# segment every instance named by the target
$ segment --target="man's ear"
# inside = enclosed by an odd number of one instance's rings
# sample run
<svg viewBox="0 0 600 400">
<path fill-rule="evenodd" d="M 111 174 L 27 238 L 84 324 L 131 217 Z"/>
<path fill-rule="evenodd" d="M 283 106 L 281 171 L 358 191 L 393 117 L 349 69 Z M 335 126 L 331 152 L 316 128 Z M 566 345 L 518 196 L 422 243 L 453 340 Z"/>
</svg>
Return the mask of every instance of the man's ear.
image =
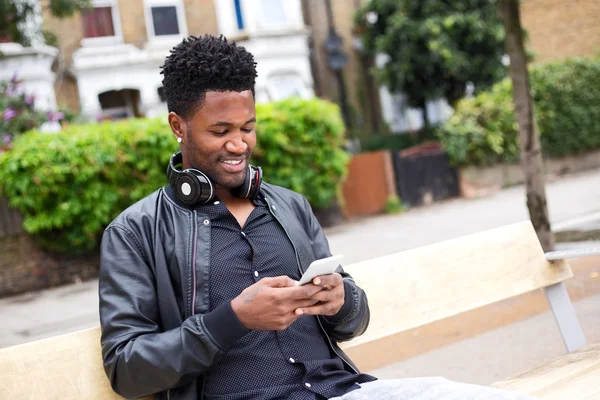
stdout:
<svg viewBox="0 0 600 400">
<path fill-rule="evenodd" d="M 169 112 L 168 118 L 169 124 L 173 133 L 177 139 L 185 139 L 186 127 L 186 122 L 179 115 L 174 112 Z"/>
</svg>

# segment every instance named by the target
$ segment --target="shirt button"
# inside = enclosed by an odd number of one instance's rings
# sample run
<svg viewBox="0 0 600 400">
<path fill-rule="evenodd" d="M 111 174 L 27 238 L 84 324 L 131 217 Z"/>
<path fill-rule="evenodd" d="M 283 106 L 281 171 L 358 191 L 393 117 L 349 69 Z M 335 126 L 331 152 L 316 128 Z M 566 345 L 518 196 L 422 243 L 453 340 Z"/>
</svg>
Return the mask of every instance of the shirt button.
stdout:
<svg viewBox="0 0 600 400">
<path fill-rule="evenodd" d="M 207 219 L 206 219 L 203 221 L 204 225 L 209 225 L 210 221 Z"/>
<path fill-rule="evenodd" d="M 255 278 L 256 277 L 260 276 L 259 275 L 258 271 L 254 271 Z"/>
<path fill-rule="evenodd" d="M 274 211 L 276 211 L 276 208 L 273 204 L 272 209 Z"/>
<path fill-rule="evenodd" d="M 241 235 L 245 237 L 246 237 L 246 236 L 245 232 L 241 231 Z"/>
<path fill-rule="evenodd" d="M 295 363 L 295 360 L 293 358 L 289 358 L 289 360 L 291 363 Z"/>
<path fill-rule="evenodd" d="M 220 204 L 220 201 L 216 201 L 215 200 L 214 205 L 216 205 Z"/>
<path fill-rule="evenodd" d="M 311 384 L 307 382 L 306 381 L 305 386 L 308 388 L 312 387 L 311 386 Z"/>
</svg>

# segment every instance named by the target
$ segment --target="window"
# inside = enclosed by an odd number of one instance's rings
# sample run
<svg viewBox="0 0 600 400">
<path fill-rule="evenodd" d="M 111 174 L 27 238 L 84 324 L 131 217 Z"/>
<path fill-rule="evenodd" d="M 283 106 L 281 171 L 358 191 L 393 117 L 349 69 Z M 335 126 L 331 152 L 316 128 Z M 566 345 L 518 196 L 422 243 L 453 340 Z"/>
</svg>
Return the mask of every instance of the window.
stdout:
<svg viewBox="0 0 600 400">
<path fill-rule="evenodd" d="M 268 90 L 271 100 L 274 101 L 282 100 L 288 98 L 297 96 L 302 98 L 306 98 L 310 97 L 305 84 L 299 74 L 295 73 L 284 74 L 271 76 L 268 80 Z"/>
<path fill-rule="evenodd" d="M 167 100 L 166 96 L 164 92 L 164 87 L 160 86 L 157 90 L 158 95 L 161 102 L 166 102 Z"/>
<path fill-rule="evenodd" d="M 262 26 L 266 27 L 277 26 L 281 26 L 285 24 L 287 20 L 286 14 L 284 8 L 283 0 L 260 0 L 262 22 Z"/>
<path fill-rule="evenodd" d="M 83 38 L 81 42 L 82 46 L 95 46 L 114 45 L 122 42 L 122 37 L 119 12 L 117 5 L 117 0 L 91 0 L 92 7 L 82 11 L 81 15 L 83 28 Z"/>
<path fill-rule="evenodd" d="M 187 34 L 187 28 L 185 22 L 185 16 L 183 8 L 182 0 L 145 0 L 146 6 L 146 20 L 149 39 L 156 41 L 169 41 L 175 38 L 179 38 Z"/>
<path fill-rule="evenodd" d="M 113 23 L 112 7 L 96 7 L 82 12 L 84 35 L 85 38 L 93 38 L 100 37 L 115 36 L 115 31 Z"/>
<path fill-rule="evenodd" d="M 177 35 L 180 33 L 179 28 L 177 17 L 177 10 L 175 6 L 162 6 L 160 7 L 152 7 L 152 16 L 154 29 L 154 33 L 156 36 L 171 35 Z"/>
</svg>

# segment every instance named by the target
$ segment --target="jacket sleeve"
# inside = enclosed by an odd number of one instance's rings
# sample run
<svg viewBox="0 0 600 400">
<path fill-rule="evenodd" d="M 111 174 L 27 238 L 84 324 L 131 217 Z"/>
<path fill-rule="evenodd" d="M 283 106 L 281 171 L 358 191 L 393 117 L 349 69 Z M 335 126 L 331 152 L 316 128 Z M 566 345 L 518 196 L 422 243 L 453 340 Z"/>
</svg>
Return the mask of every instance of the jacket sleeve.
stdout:
<svg viewBox="0 0 600 400">
<path fill-rule="evenodd" d="M 239 321 L 228 303 L 204 315 L 194 315 L 185 320 L 180 327 L 162 332 L 160 326 L 160 320 L 154 272 L 145 258 L 141 242 L 132 231 L 123 225 L 113 224 L 105 231 L 102 241 L 99 286 L 102 355 L 105 371 L 115 392 L 127 398 L 139 397 L 167 390 L 191 382 L 210 367 L 218 357 L 232 347 L 234 343 L 248 331 Z"/>
<path fill-rule="evenodd" d="M 339 266 L 338 271 L 344 280 L 345 298 L 344 304 L 337 314 L 332 316 L 319 316 L 325 329 L 330 337 L 338 342 L 347 341 L 364 333 L 369 325 L 370 313 L 366 294 L 354 281 L 350 275 L 343 270 L 342 266 Z M 331 256 L 331 252 L 329 246 L 328 241 L 320 224 L 314 215 L 310 205 L 306 199 L 304 199 L 304 212 L 307 219 L 307 226 L 308 232 L 316 259 L 319 259 Z"/>
</svg>

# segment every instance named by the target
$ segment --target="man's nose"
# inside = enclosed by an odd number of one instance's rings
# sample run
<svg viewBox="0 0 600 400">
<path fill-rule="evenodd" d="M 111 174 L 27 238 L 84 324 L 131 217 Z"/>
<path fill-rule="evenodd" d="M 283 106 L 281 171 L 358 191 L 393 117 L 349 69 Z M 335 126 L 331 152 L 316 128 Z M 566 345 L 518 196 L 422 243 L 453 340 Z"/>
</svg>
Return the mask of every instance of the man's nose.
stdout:
<svg viewBox="0 0 600 400">
<path fill-rule="evenodd" d="M 241 154 L 247 151 L 248 146 L 244 139 L 243 132 L 239 131 L 236 135 L 232 135 L 225 145 L 225 149 L 230 153 Z"/>
</svg>

